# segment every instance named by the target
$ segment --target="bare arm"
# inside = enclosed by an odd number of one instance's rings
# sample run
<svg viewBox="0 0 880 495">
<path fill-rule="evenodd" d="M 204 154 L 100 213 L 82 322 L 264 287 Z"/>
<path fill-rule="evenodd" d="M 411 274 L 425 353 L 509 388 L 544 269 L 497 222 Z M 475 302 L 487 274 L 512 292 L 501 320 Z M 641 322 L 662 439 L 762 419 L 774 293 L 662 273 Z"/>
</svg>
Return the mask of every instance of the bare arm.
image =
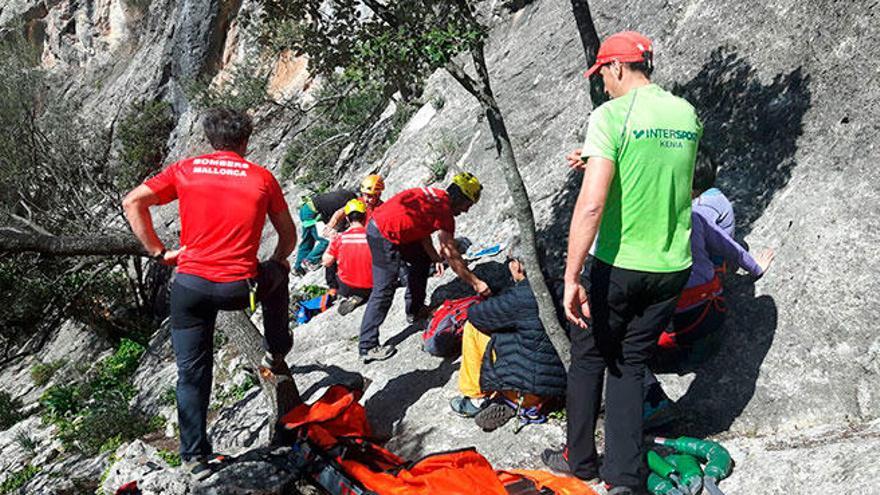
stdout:
<svg viewBox="0 0 880 495">
<path fill-rule="evenodd" d="M 473 287 L 478 294 L 485 296 L 491 295 L 491 291 L 486 283 L 480 279 L 468 268 L 459 251 L 456 243 L 452 234 L 446 231 L 441 230 L 439 234 L 440 248 L 440 253 L 446 260 L 451 268 L 459 278 Z"/>
<path fill-rule="evenodd" d="M 337 227 L 342 221 L 345 215 L 344 212 L 344 207 L 338 209 L 332 216 L 326 224 L 323 232 L 322 233 L 324 237 L 331 237 L 333 233 L 332 231 L 337 231 Z"/>
<path fill-rule="evenodd" d="M 335 262 L 336 261 L 334 256 L 330 255 L 329 253 L 325 251 L 322 256 L 322 265 L 326 267 L 331 267 Z"/>
<path fill-rule="evenodd" d="M 431 237 L 427 237 L 421 241 L 421 243 L 425 251 L 429 256 L 432 262 L 438 263 L 444 261 L 440 255 L 435 248 L 432 241 Z"/>
<path fill-rule="evenodd" d="M 587 162 L 581 188 L 571 221 L 565 275 L 565 288 L 564 305 L 567 318 L 583 328 L 587 326 L 583 317 L 590 317 L 586 291 L 579 281 L 585 259 L 598 231 L 608 192 L 614 173 L 614 163 L 606 158 L 590 157 Z"/>
<path fill-rule="evenodd" d="M 133 232 L 150 256 L 156 256 L 164 251 L 165 247 L 155 230 L 149 208 L 159 203 L 159 197 L 148 186 L 141 184 L 127 194 L 122 203 L 126 218 Z M 167 252 L 165 261 L 169 260 Z M 173 258 L 176 259 L 176 250 Z"/>
<path fill-rule="evenodd" d="M 294 223 L 289 211 L 287 208 L 275 213 L 269 213 L 270 220 L 278 234 L 278 243 L 270 259 L 277 261 L 289 268 L 288 257 L 293 251 L 296 245 L 297 237 Z"/>
</svg>

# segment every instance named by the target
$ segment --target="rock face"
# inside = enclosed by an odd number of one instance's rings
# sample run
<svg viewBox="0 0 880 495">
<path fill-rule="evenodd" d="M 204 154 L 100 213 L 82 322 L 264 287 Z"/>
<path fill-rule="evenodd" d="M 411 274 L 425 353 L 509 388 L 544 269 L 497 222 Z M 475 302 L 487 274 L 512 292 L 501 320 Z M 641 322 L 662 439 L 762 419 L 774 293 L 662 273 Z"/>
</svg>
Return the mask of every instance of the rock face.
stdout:
<svg viewBox="0 0 880 495">
<path fill-rule="evenodd" d="M 875 494 L 880 406 L 880 299 L 876 274 L 880 271 L 880 174 L 876 166 L 876 72 L 865 47 L 879 40 L 877 3 L 781 0 L 770 4 L 755 1 L 653 0 L 626 4 L 604 0 L 589 2 L 601 37 L 626 28 L 640 30 L 656 42 L 656 83 L 692 101 L 706 124 L 702 149 L 722 164 L 718 183 L 736 205 L 738 234 L 754 248 L 773 247 L 778 251 L 773 269 L 757 283 L 736 275 L 727 277 L 728 317 L 722 349 L 712 362 L 683 376 L 660 376 L 683 416 L 668 434 L 714 435 L 730 447 L 737 464 L 735 475 L 721 487 L 728 493 L 811 493 L 816 490 Z M 238 16 L 255 8 L 251 0 L 152 1 L 46 2 L 15 0 L 0 8 L 0 25 L 24 18 L 32 40 L 44 46 L 43 62 L 63 80 L 62 91 L 83 102 L 83 112 L 112 122 L 117 109 L 140 98 L 161 96 L 173 102 L 179 124 L 170 138 L 173 159 L 203 148 L 197 116 L 182 88 L 189 77 L 221 78 L 254 52 L 253 40 L 239 27 Z M 569 220 L 582 176 L 565 168 L 562 155 L 581 144 L 591 108 L 583 73 L 585 60 L 568 1 L 540 0 L 496 18 L 487 45 L 487 59 L 494 86 L 532 202 L 548 270 L 558 276 L 562 271 Z M 508 429 L 485 435 L 474 424 L 451 415 L 446 402 L 457 394 L 457 362 L 430 357 L 419 350 L 418 329 L 406 325 L 399 297 L 381 333 L 401 350 L 392 360 L 363 367 L 357 360 L 356 338 L 363 308 L 343 318 L 331 312 L 295 329 L 295 348 L 289 359 L 302 390 L 312 398 L 331 382 L 370 380 L 365 399 L 371 420 L 395 452 L 414 458 L 431 451 L 474 445 L 499 467 L 537 467 L 542 448 L 564 442 L 564 423 L 528 427 L 515 437 Z M 484 245 L 504 240 L 517 230 L 488 127 L 475 101 L 444 72 L 429 78 L 422 107 L 379 163 L 361 163 L 340 180 L 347 186 L 374 169 L 386 176 L 387 195 L 425 183 L 436 163 L 475 173 L 486 186 L 482 201 L 458 220 L 456 233 Z M 239 402 L 220 409 L 211 427 L 218 447 L 242 453 L 262 445 L 266 436 L 261 396 L 252 388 Z M 297 120 L 292 114 L 258 110 L 252 157 L 276 170 Z M 139 404 L 146 410 L 161 410 L 156 394 L 173 383 L 174 369 L 166 343 L 144 359 Z M 296 98 L 310 83 L 301 61 L 282 54 L 273 73 L 272 92 Z M 122 465 L 107 490 L 130 478 L 154 479 L 170 493 L 178 478 L 139 461 Z M 449 276 L 431 282 L 432 303 L 468 292 Z M 479 274 L 503 282 L 505 267 L 490 259 L 478 266 Z M 297 205 L 298 187 L 286 183 L 287 198 Z M 27 365 L 5 369 L 2 376 L 19 377 Z M 296 283 L 317 283 L 321 277 L 312 274 Z M 4 456 L 15 447 L 0 438 Z"/>
</svg>

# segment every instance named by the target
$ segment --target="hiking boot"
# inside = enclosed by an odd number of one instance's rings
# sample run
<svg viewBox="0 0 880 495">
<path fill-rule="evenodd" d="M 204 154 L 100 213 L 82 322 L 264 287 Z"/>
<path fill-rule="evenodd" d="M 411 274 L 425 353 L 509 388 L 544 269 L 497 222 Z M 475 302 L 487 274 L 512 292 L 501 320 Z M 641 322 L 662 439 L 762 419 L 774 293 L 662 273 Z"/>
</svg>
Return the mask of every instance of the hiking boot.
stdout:
<svg viewBox="0 0 880 495">
<path fill-rule="evenodd" d="M 506 424 L 508 421 L 516 416 L 516 411 L 508 405 L 502 401 L 493 401 L 475 416 L 475 421 L 478 426 L 486 432 L 490 432 L 495 430 Z"/>
<path fill-rule="evenodd" d="M 389 345 L 378 345 L 361 354 L 362 359 L 364 364 L 367 364 L 373 361 L 383 361 L 388 359 L 396 353 L 396 347 Z"/>
<path fill-rule="evenodd" d="M 430 318 L 430 312 L 427 307 L 423 307 L 414 314 L 407 314 L 406 319 L 407 323 L 411 325 L 417 322 L 424 322 Z"/>
<path fill-rule="evenodd" d="M 545 466 L 556 472 L 570 475 L 571 471 L 568 460 L 568 452 L 567 447 L 560 449 L 545 449 L 541 455 L 541 459 Z"/>
<path fill-rule="evenodd" d="M 313 271 L 317 270 L 323 266 L 319 263 L 316 263 L 306 260 L 305 259 L 302 263 L 302 268 L 310 272 Z"/>
<path fill-rule="evenodd" d="M 181 466 L 181 470 L 197 481 L 203 481 L 212 475 L 214 471 L 209 463 L 210 456 L 201 455 L 193 457 L 188 460 L 182 462 Z"/>
<path fill-rule="evenodd" d="M 678 414 L 675 404 L 668 400 L 664 399 L 656 404 L 651 404 L 646 401 L 643 406 L 643 430 L 652 430 L 668 424 L 676 419 Z"/>
<path fill-rule="evenodd" d="M 542 452 L 541 459 L 544 464 L 553 471 L 565 474 L 573 475 L 568 458 L 568 448 L 564 447 L 559 449 L 546 449 Z M 588 483 L 595 483 L 599 481 L 598 465 L 587 468 L 585 477 L 578 477 Z"/>
<path fill-rule="evenodd" d="M 450 400 L 450 405 L 453 411 L 460 416 L 470 418 L 475 417 L 483 408 L 486 403 L 485 401 L 478 405 L 474 403 L 474 402 L 470 397 L 460 396 Z"/>
<path fill-rule="evenodd" d="M 612 487 L 612 486 L 604 482 L 597 480 L 598 481 L 588 483 L 588 485 L 596 495 L 640 495 L 647 494 L 647 492 L 643 490 L 637 490 L 629 487 L 623 486 Z"/>
<path fill-rule="evenodd" d="M 338 307 L 338 313 L 341 315 L 346 315 L 350 313 L 360 305 L 364 302 L 364 298 L 355 295 L 348 297 L 344 298 L 339 302 Z"/>
</svg>

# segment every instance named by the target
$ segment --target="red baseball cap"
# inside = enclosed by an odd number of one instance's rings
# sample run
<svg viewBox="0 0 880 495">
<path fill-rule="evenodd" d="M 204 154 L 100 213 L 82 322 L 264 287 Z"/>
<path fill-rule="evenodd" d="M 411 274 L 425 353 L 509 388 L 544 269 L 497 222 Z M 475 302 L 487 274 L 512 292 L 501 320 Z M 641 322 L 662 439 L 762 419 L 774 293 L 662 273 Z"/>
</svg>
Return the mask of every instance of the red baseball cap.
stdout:
<svg viewBox="0 0 880 495">
<path fill-rule="evenodd" d="M 602 42 L 598 51 L 596 62 L 585 72 L 584 76 L 589 77 L 598 70 L 602 66 L 616 60 L 620 62 L 639 62 L 645 60 L 644 52 L 653 52 L 653 46 L 652 41 L 640 33 L 633 31 L 625 31 L 611 35 Z"/>
</svg>

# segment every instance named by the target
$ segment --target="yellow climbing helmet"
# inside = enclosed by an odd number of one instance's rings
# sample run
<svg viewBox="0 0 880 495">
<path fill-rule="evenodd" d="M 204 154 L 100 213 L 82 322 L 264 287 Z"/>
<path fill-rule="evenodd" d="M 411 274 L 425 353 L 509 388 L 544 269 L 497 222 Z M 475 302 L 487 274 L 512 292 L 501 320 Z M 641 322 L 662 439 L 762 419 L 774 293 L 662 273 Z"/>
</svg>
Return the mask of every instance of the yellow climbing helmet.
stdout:
<svg viewBox="0 0 880 495">
<path fill-rule="evenodd" d="M 465 197 L 474 203 L 476 203 L 480 200 L 481 191 L 483 187 L 477 178 L 472 174 L 468 172 L 462 172 L 455 175 L 451 182 L 457 186 Z"/>
<path fill-rule="evenodd" d="M 345 215 L 348 215 L 354 212 L 366 213 L 366 206 L 363 202 L 358 199 L 352 199 L 345 205 L 344 210 Z"/>
<path fill-rule="evenodd" d="M 365 177 L 362 181 L 360 191 L 363 194 L 373 196 L 381 195 L 385 188 L 384 180 L 380 175 L 372 174 Z"/>
</svg>

